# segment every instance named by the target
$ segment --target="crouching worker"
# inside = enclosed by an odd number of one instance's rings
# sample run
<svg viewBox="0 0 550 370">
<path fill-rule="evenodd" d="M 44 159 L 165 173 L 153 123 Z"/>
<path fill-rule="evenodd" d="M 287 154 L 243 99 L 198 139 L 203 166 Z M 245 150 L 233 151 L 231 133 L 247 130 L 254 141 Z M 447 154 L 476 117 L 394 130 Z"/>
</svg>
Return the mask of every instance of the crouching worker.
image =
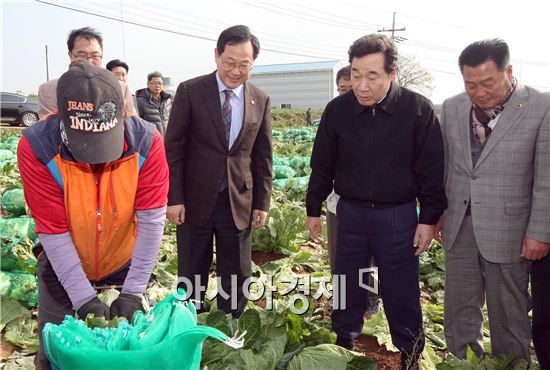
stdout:
<svg viewBox="0 0 550 370">
<path fill-rule="evenodd" d="M 115 76 L 108 70 L 84 62 L 69 69 L 59 80 L 57 88 L 58 113 L 24 131 L 18 147 L 18 160 L 26 200 L 34 218 L 41 246 L 38 252 L 37 272 L 39 284 L 39 298 L 38 315 L 41 345 L 35 361 L 38 369 L 49 369 L 50 365 L 44 353 L 42 343 L 42 329 L 47 322 L 60 324 L 66 314 L 85 317 L 90 313 L 108 318 L 122 315 L 130 320 L 135 311 L 143 309 L 142 298 L 154 266 L 162 237 L 167 203 L 168 173 L 163 142 L 155 126 L 136 117 L 125 117 L 123 93 Z M 95 286 L 121 285 L 121 294 L 109 307 L 97 299 Z"/>
</svg>

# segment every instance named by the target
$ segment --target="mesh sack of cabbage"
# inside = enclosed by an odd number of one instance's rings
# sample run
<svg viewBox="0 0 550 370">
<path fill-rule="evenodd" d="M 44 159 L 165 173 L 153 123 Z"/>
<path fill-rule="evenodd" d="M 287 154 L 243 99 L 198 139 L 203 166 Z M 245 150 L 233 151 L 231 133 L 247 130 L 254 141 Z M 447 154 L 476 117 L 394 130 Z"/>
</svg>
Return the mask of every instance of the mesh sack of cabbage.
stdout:
<svg viewBox="0 0 550 370">
<path fill-rule="evenodd" d="M 33 217 L 18 217 L 16 218 L 0 218 L 0 236 L 3 238 L 11 238 L 15 240 L 17 238 L 28 238 L 32 240 L 37 238 L 36 230 L 35 232 L 36 226 Z"/>
<path fill-rule="evenodd" d="M 296 173 L 295 172 L 290 166 L 280 165 L 273 165 L 273 177 L 276 179 L 289 179 L 294 177 Z"/>
<path fill-rule="evenodd" d="M 18 189 L 14 189 L 6 190 L 2 196 L 1 201 L 2 208 L 8 212 L 12 214 L 12 216 L 17 217 L 26 214 L 26 204 L 23 189 Z"/>
<path fill-rule="evenodd" d="M 296 177 L 285 179 L 275 179 L 273 182 L 273 188 L 276 190 L 292 190 L 299 193 L 302 192 L 306 192 L 308 187 L 309 181 L 310 176 L 305 176 L 301 177 Z"/>
<path fill-rule="evenodd" d="M 147 313 L 135 312 L 131 325 L 125 320 L 119 322 L 117 328 L 89 328 L 85 322 L 67 315 L 64 321 L 59 325 L 49 323 L 44 327 L 43 334 L 44 349 L 54 369 L 188 369 L 200 369 L 203 341 L 208 337 L 218 340 L 235 349 L 242 348 L 244 341 L 244 334 L 231 338 L 214 328 L 197 324 L 197 316 L 194 304 L 189 301 L 180 301 L 181 293 L 177 295 L 170 294 Z"/>
<path fill-rule="evenodd" d="M 311 172 L 310 164 L 311 158 L 310 156 L 295 156 L 290 159 L 290 166 L 295 170 L 298 177 L 309 175 Z"/>
<path fill-rule="evenodd" d="M 27 308 L 33 308 L 37 306 L 38 300 L 38 283 L 35 274 L 33 274 L 22 272 L 16 272 L 0 271 L 0 295 L 7 298 L 15 300 Z"/>
<path fill-rule="evenodd" d="M 9 235 L 3 234 L 0 230 L 0 268 L 2 271 L 19 272 L 24 272 L 32 274 L 34 276 L 36 273 L 36 264 L 37 260 L 32 251 L 34 246 L 34 242 L 28 238 L 21 238 L 14 235 Z"/>
<path fill-rule="evenodd" d="M 15 158 L 14 152 L 13 151 L 7 148 L 4 147 L 0 149 L 0 162 L 7 161 L 11 160 L 11 159 Z"/>
</svg>

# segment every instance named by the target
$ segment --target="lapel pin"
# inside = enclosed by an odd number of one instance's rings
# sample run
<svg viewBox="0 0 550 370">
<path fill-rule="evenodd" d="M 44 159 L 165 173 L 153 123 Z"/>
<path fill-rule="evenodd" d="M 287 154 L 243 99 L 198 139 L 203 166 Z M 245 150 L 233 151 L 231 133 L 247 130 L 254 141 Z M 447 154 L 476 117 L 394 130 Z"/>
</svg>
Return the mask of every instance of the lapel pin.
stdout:
<svg viewBox="0 0 550 370">
<path fill-rule="evenodd" d="M 517 105 L 516 108 L 517 110 L 518 108 L 518 110 L 523 108 L 523 103 L 522 105 L 521 103 Z"/>
<path fill-rule="evenodd" d="M 256 101 L 252 100 L 250 101 L 253 106 L 255 103 L 255 102 Z"/>
</svg>

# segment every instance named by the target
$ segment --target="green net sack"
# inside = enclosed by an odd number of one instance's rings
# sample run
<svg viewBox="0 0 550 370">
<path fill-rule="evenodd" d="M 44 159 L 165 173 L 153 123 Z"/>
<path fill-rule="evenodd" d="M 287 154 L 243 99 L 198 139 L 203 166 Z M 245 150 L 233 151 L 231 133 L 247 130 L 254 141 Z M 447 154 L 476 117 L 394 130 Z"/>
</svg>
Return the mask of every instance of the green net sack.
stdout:
<svg viewBox="0 0 550 370">
<path fill-rule="evenodd" d="M 309 175 L 311 172 L 310 163 L 311 157 L 307 156 L 296 156 L 298 157 L 293 157 L 290 161 L 290 166 L 295 170 L 297 175 L 301 177 L 304 176 Z"/>
<path fill-rule="evenodd" d="M 3 209 L 11 213 L 12 215 L 17 217 L 26 214 L 26 204 L 23 189 L 12 189 L 4 192 L 3 196 L 1 201 Z"/>
<path fill-rule="evenodd" d="M 275 179 L 273 182 L 273 188 L 276 190 L 287 190 L 291 188 L 293 183 L 293 179 Z"/>
<path fill-rule="evenodd" d="M 306 192 L 308 187 L 309 181 L 309 176 L 304 176 L 300 177 L 296 177 L 294 178 L 294 182 L 291 189 L 295 191 L 300 193 L 302 192 Z"/>
<path fill-rule="evenodd" d="M 16 153 L 17 147 L 17 143 L 7 142 L 1 142 L 0 145 L 0 150 L 8 150 L 14 154 Z"/>
<path fill-rule="evenodd" d="M 231 338 L 214 328 L 197 324 L 197 315 L 193 303 L 178 300 L 174 294 L 170 294 L 147 313 L 136 312 L 131 325 L 125 321 L 119 322 L 117 328 L 88 328 L 84 321 L 69 316 L 59 325 L 47 323 L 43 331 L 44 349 L 54 369 L 133 369 L 199 369 L 202 353 L 202 345 L 205 338 L 211 337 L 224 343 L 233 348 L 242 348 L 243 343 L 242 336 Z"/>
<path fill-rule="evenodd" d="M 33 218 L 29 217 L 20 217 L 18 218 L 0 219 L 0 234 L 2 237 L 7 236 L 14 238 L 18 237 L 21 238 L 28 238 L 32 240 L 36 239 L 37 235 L 35 231 L 36 226 Z"/>
<path fill-rule="evenodd" d="M 4 139 L 4 143 L 8 143 L 17 145 L 21 138 L 21 136 L 20 134 L 16 134 L 9 137 L 5 140 Z"/>
<path fill-rule="evenodd" d="M 295 172 L 290 166 L 278 165 L 274 165 L 273 168 L 273 177 L 276 179 L 287 179 L 291 178 L 295 176 Z"/>
<path fill-rule="evenodd" d="M 303 176 L 301 177 L 296 177 L 285 179 L 275 179 L 273 182 L 273 188 L 276 190 L 291 190 L 297 192 L 297 193 L 306 192 L 309 182 L 309 176 Z"/>
<path fill-rule="evenodd" d="M 1 271 L 22 272 L 30 273 L 34 275 L 36 271 L 36 259 L 31 249 L 34 247 L 34 242 L 27 238 L 14 237 L 7 235 L 1 235 L 1 244 L 0 265 Z"/>
<path fill-rule="evenodd" d="M 33 308 L 37 306 L 38 298 L 38 283 L 35 275 L 29 273 L 0 271 L 0 295 L 7 298 L 15 300 L 27 308 Z"/>
<path fill-rule="evenodd" d="M 285 141 L 297 143 L 306 142 L 310 142 L 314 141 L 315 137 L 314 130 L 310 127 L 304 127 L 299 129 L 295 128 L 289 128 L 284 131 L 283 138 Z"/>
<path fill-rule="evenodd" d="M 14 158 L 12 159 L 16 159 L 16 157 L 17 149 L 20 137 L 16 136 L 14 136 L 9 138 L 13 140 L 9 140 L 6 142 L 7 146 L 5 149 L 7 149 L 14 153 Z"/>
<path fill-rule="evenodd" d="M 5 161 L 7 161 L 13 159 L 15 156 L 13 152 L 11 150 L 7 149 L 0 149 L 0 162 Z"/>
<path fill-rule="evenodd" d="M 290 160 L 286 157 L 274 156 L 272 162 L 273 166 L 278 165 L 290 166 Z"/>
</svg>

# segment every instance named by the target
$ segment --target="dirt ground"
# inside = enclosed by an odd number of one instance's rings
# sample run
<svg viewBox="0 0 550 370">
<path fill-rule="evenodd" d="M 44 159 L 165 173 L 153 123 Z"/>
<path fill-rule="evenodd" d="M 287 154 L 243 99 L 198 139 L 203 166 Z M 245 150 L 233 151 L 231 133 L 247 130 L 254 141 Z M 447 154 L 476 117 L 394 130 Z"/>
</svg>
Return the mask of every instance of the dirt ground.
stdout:
<svg viewBox="0 0 550 370">
<path fill-rule="evenodd" d="M 19 350 L 18 348 L 5 341 L 3 336 L 1 337 L 0 338 L 0 359 L 3 360 L 10 356 L 14 351 Z"/>
<path fill-rule="evenodd" d="M 366 356 L 378 362 L 378 370 L 400 370 L 400 353 L 390 352 L 388 351 L 377 343 L 377 339 L 374 337 L 362 335 L 358 339 L 356 343 L 359 352 L 363 352 Z"/>
<path fill-rule="evenodd" d="M 400 370 L 400 354 L 398 353 L 388 351 L 383 347 L 378 344 L 375 337 L 361 335 L 356 342 L 357 351 L 363 353 L 368 357 L 378 362 L 378 370 Z M 286 257 L 286 255 L 274 253 L 256 252 L 252 252 L 252 259 L 256 265 L 260 265 L 275 260 Z M 265 307 L 265 302 L 259 301 L 261 302 L 255 302 L 261 307 Z M 368 319 L 367 315 L 364 319 Z"/>
<path fill-rule="evenodd" d="M 259 266 L 268 262 L 276 260 L 283 258 L 288 256 L 283 254 L 268 252 L 261 252 L 253 251 L 252 254 L 252 259 L 255 264 Z"/>
</svg>

